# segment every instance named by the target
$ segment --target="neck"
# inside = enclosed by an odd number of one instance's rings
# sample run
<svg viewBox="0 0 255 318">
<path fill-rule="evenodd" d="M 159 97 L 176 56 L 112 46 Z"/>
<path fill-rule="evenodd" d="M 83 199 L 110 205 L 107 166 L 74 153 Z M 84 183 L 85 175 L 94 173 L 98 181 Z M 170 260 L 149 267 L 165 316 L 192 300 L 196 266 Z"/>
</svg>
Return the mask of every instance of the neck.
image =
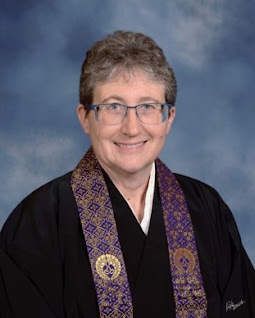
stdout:
<svg viewBox="0 0 255 318">
<path fill-rule="evenodd" d="M 141 222 L 144 214 L 145 198 L 151 171 L 152 165 L 148 166 L 148 168 L 142 171 L 135 173 L 121 173 L 117 171 L 113 171 L 107 167 L 106 168 L 103 164 L 102 167 L 106 172 L 116 187 L 124 197 L 130 205 L 136 216 L 139 222 Z"/>
</svg>

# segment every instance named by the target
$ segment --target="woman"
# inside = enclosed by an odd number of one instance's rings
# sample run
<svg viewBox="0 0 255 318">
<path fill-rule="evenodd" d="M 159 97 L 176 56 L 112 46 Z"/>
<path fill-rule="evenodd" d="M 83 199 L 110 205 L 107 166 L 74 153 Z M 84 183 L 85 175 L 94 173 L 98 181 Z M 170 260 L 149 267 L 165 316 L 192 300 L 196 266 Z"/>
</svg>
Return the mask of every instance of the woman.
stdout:
<svg viewBox="0 0 255 318">
<path fill-rule="evenodd" d="M 77 108 L 78 117 L 85 133 L 90 136 L 92 146 L 82 159 L 74 171 L 54 180 L 32 193 L 16 208 L 7 221 L 1 233 L 0 279 L 1 309 L 4 317 L 140 317 L 254 317 L 255 312 L 253 303 L 255 280 L 254 270 L 243 248 L 231 213 L 216 191 L 201 182 L 179 175 L 174 175 L 158 158 L 175 117 L 176 81 L 173 72 L 162 51 L 152 39 L 140 33 L 118 31 L 94 44 L 88 52 L 82 67 L 80 82 L 80 103 Z"/>
</svg>

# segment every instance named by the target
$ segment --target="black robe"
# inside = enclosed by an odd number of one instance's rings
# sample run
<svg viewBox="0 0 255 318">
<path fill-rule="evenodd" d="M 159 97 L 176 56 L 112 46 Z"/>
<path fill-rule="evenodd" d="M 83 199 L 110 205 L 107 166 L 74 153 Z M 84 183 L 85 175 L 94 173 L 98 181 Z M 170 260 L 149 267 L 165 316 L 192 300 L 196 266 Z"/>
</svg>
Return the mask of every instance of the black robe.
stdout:
<svg viewBox="0 0 255 318">
<path fill-rule="evenodd" d="M 0 318 L 99 318 L 99 313 L 90 265 L 78 212 L 70 184 L 70 173 L 54 180 L 35 191 L 22 201 L 9 217 L 2 230 L 0 240 Z M 186 197 L 194 229 L 201 270 L 208 302 L 208 318 L 238 318 L 243 317 L 248 318 L 255 317 L 255 272 L 243 248 L 235 222 L 230 211 L 214 189 L 198 181 L 180 175 L 176 175 Z M 148 236 L 144 234 L 126 202 L 107 176 L 105 177 L 113 207 L 120 241 L 126 266 L 133 302 L 134 318 L 174 317 L 174 303 L 168 254 L 168 249 L 157 183 L 155 190 L 152 214 Z"/>
</svg>

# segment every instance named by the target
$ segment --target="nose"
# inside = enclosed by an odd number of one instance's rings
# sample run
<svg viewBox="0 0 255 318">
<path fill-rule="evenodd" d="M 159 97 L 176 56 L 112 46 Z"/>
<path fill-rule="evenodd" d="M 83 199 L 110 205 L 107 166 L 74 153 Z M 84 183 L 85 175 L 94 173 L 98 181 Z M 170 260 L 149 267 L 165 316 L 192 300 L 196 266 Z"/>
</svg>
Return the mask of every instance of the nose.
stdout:
<svg viewBox="0 0 255 318">
<path fill-rule="evenodd" d="M 127 114 L 122 123 L 122 128 L 121 126 L 122 133 L 123 133 L 130 136 L 134 136 L 138 135 L 141 131 L 142 127 L 141 123 L 137 115 L 136 110 L 137 109 L 128 109 L 127 112 Z"/>
</svg>

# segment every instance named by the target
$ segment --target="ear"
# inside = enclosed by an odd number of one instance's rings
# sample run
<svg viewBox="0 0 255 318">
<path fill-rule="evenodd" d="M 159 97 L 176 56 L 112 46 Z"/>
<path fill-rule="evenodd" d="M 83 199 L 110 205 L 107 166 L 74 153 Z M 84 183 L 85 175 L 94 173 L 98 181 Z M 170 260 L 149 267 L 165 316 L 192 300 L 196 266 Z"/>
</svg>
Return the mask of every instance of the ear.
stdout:
<svg viewBox="0 0 255 318">
<path fill-rule="evenodd" d="M 167 134 L 169 133 L 175 117 L 176 111 L 176 109 L 174 105 L 170 110 L 169 112 L 169 116 L 167 124 Z"/>
<path fill-rule="evenodd" d="M 79 121 L 85 133 L 85 134 L 89 134 L 89 126 L 88 115 L 87 111 L 84 106 L 83 104 L 79 104 L 77 107 L 77 113 Z"/>
</svg>

